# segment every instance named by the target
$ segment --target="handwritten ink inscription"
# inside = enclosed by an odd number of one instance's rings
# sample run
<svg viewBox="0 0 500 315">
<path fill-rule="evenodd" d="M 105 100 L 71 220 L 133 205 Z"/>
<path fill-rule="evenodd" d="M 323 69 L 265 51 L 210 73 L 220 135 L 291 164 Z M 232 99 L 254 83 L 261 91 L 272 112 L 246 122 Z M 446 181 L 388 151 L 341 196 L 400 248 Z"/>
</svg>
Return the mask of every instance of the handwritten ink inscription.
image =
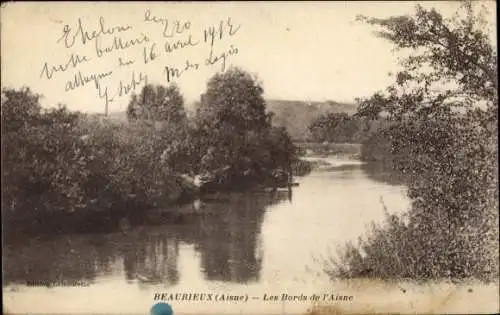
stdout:
<svg viewBox="0 0 500 315">
<path fill-rule="evenodd" d="M 70 68 L 70 67 L 75 68 L 81 63 L 85 62 L 89 62 L 91 60 L 86 56 L 81 56 L 77 54 L 71 54 L 70 58 L 69 59 L 66 63 L 57 65 L 53 65 L 49 66 L 47 62 L 45 62 L 42 68 L 40 75 L 41 78 L 44 77 L 49 80 L 53 77 L 54 73 L 59 72 L 64 72 Z"/>
<path fill-rule="evenodd" d="M 59 42 L 64 39 L 64 44 L 66 48 L 70 48 L 74 46 L 78 38 L 80 39 L 80 44 L 85 45 L 92 40 L 96 40 L 102 36 L 111 35 L 122 32 L 126 32 L 132 29 L 132 26 L 128 25 L 123 26 L 121 25 L 117 25 L 109 27 L 105 27 L 105 21 L 103 17 L 99 17 L 98 30 L 91 31 L 87 31 L 85 27 L 81 18 L 78 19 L 76 30 L 72 29 L 67 23 L 63 29 L 63 34 L 57 42 Z"/>
<path fill-rule="evenodd" d="M 161 84 L 169 84 L 190 73 L 196 72 L 204 67 L 213 67 L 218 71 L 225 71 L 230 63 L 230 59 L 240 52 L 232 38 L 239 33 L 241 26 L 229 17 L 209 25 L 195 25 L 192 21 L 162 16 L 147 9 L 144 13 L 142 20 L 132 21 L 128 24 L 120 23 L 109 23 L 102 15 L 94 20 L 78 18 L 76 22 L 65 24 L 61 31 L 61 35 L 56 41 L 58 52 L 63 57 L 60 62 L 50 63 L 46 61 L 42 62 L 39 79 L 51 81 L 56 85 L 60 84 L 66 93 L 89 87 L 95 91 L 97 97 L 102 100 L 106 113 L 110 104 L 137 91 L 148 82 L 149 73 L 145 66 L 155 64 L 153 68 L 163 73 L 156 73 L 156 77 L 163 77 Z M 182 56 L 193 50 L 199 52 L 197 59 L 186 58 L 181 62 L 174 62 L 171 57 L 181 57 L 175 60 L 183 60 Z M 105 60 L 104 65 L 97 63 L 98 60 Z M 148 26 L 152 31 L 143 31 Z"/>
<path fill-rule="evenodd" d="M 144 21 L 157 23 L 163 25 L 163 31 L 162 36 L 168 38 L 173 37 L 178 34 L 181 34 L 190 29 L 191 25 L 191 21 L 186 21 L 182 22 L 178 20 L 169 20 L 168 18 L 158 17 L 154 16 L 149 9 L 145 11 Z"/>
</svg>

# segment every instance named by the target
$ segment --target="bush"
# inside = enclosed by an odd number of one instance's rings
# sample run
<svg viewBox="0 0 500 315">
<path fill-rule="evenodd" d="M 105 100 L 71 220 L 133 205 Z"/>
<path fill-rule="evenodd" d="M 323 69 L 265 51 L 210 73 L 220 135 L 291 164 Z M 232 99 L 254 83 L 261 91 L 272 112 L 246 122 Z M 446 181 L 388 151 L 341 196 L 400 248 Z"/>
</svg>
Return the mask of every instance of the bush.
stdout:
<svg viewBox="0 0 500 315">
<path fill-rule="evenodd" d="M 2 134 L 3 163 L 2 208 L 15 214 L 27 214 L 82 211 L 87 210 L 123 209 L 132 206 L 145 207 L 154 206 L 162 202 L 172 202 L 179 198 L 187 188 L 175 167 L 185 148 L 182 144 L 184 140 L 177 131 L 171 132 L 166 128 L 161 129 L 148 122 L 138 122 L 129 124 L 117 123 L 102 117 L 69 112 L 64 106 L 54 109 L 42 110 L 38 104 L 38 97 L 26 89 L 21 91 L 5 90 L 2 105 Z M 183 167 L 181 162 L 179 168 Z"/>
</svg>

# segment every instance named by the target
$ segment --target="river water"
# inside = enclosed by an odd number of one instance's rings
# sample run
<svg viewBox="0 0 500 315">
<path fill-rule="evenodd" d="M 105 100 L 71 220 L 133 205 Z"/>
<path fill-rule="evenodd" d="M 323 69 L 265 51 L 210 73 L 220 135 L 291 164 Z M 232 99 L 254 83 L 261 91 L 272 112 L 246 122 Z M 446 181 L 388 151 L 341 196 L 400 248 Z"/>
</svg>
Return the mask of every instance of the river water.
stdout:
<svg viewBox="0 0 500 315">
<path fill-rule="evenodd" d="M 175 314 L 193 313 L 301 313 L 311 306 L 310 301 L 264 301 L 264 294 L 282 297 L 282 293 L 309 297 L 313 294 L 353 295 L 360 303 L 362 291 L 346 284 L 332 283 L 324 273 L 327 258 L 335 256 L 339 247 L 365 234 L 370 223 L 383 221 L 383 203 L 391 213 L 407 211 L 409 203 L 405 193 L 405 187 L 392 182 L 376 170 L 370 169 L 356 161 L 331 157 L 323 159 L 323 165 L 306 176 L 295 179 L 300 185 L 291 191 L 280 191 L 273 193 L 246 193 L 225 195 L 193 205 L 208 215 L 176 224 L 153 224 L 133 227 L 124 232 L 93 234 L 72 234 L 30 239 L 14 247 L 4 246 L 4 308 L 13 313 L 121 313 L 147 314 L 154 301 L 155 294 L 165 293 L 203 293 L 246 297 L 244 301 L 215 301 L 206 302 L 168 301 L 174 308 Z M 27 282 L 36 283 L 60 283 L 52 286 L 28 286 Z M 77 282 L 80 286 L 69 286 Z"/>
</svg>

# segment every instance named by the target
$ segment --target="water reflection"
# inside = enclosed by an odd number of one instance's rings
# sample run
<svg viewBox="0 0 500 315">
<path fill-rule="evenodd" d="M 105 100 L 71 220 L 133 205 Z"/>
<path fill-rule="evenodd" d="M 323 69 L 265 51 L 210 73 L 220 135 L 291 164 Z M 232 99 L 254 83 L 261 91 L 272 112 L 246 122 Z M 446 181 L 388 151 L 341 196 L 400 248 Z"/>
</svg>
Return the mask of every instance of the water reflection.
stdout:
<svg viewBox="0 0 500 315">
<path fill-rule="evenodd" d="M 128 281 L 171 286 L 179 283 L 179 248 L 181 244 L 193 245 L 200 254 L 203 272 L 207 280 L 216 280 L 242 283 L 258 280 L 261 267 L 261 260 L 258 254 L 258 241 L 263 218 L 267 207 L 285 200 L 290 197 L 288 193 L 279 191 L 272 193 L 247 193 L 222 195 L 211 200 L 199 201 L 192 205 L 200 213 L 189 220 L 182 221 L 177 224 L 161 224 L 161 214 L 151 215 L 139 225 L 129 227 L 125 232 L 90 234 L 86 233 L 45 236 L 14 243 L 7 236 L 4 240 L 4 285 L 14 284 L 26 284 L 26 281 L 83 281 L 91 283 L 102 277 L 118 275 Z"/>
<path fill-rule="evenodd" d="M 125 273 L 125 278 L 130 281 L 135 280 L 152 284 L 157 284 L 162 283 L 171 285 L 175 284 L 179 281 L 179 277 L 177 260 L 179 248 L 179 241 L 173 237 L 169 237 L 168 233 L 163 233 L 156 231 L 152 233 L 147 233 L 143 230 L 140 237 L 134 239 L 130 242 L 122 242 L 122 248 L 119 249 L 119 256 L 123 256 L 123 265 Z"/>
<path fill-rule="evenodd" d="M 368 175 L 368 177 L 378 182 L 379 182 L 395 186 L 403 185 L 404 181 L 401 175 L 398 175 L 394 168 L 395 168 L 394 162 L 388 161 L 379 161 L 375 162 L 371 162 L 367 163 L 361 165 L 362 170 Z"/>
<path fill-rule="evenodd" d="M 266 207 L 272 203 L 269 195 L 265 194 L 258 195 L 242 194 L 240 195 L 229 195 L 227 200 L 222 203 L 213 203 L 206 206 L 209 212 L 219 211 L 220 215 L 203 218 L 200 221 L 197 248 L 201 253 L 202 268 L 208 280 L 214 280 L 239 283 L 258 280 L 261 266 L 261 260 L 257 258 L 256 245 Z"/>
</svg>

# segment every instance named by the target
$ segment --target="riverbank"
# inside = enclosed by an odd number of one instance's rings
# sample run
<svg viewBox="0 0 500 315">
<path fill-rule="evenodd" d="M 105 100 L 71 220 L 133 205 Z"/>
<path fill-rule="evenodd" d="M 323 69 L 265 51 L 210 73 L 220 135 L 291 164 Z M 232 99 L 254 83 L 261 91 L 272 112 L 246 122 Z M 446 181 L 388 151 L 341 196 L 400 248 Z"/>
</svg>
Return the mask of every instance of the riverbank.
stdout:
<svg viewBox="0 0 500 315">
<path fill-rule="evenodd" d="M 255 193 L 274 194 L 279 187 L 291 189 L 298 184 L 291 182 L 287 184 L 276 182 L 257 182 L 240 177 L 239 181 L 208 183 L 195 183 L 195 179 L 188 176 L 178 176 L 172 182 L 176 182 L 176 188 L 169 191 L 165 191 L 163 200 L 156 200 L 156 204 L 149 204 L 131 199 L 127 202 L 112 204 L 107 207 L 102 207 L 96 202 L 84 202 L 85 206 L 72 211 L 51 211 L 47 209 L 40 211 L 31 211 L 3 212 L 2 217 L 4 224 L 4 234 L 8 239 L 12 238 L 50 234 L 54 235 L 72 233 L 104 233 L 125 231 L 129 228 L 146 224 L 184 224 L 197 217 L 209 215 L 206 207 L 200 207 L 201 203 L 207 200 L 224 199 L 224 196 L 236 193 Z M 313 168 L 312 163 L 304 159 L 298 159 L 292 164 L 293 176 L 299 177 L 308 174 Z"/>
<path fill-rule="evenodd" d="M 298 147 L 302 155 L 313 156 L 340 156 L 355 159 L 359 159 L 361 155 L 362 146 L 358 143 L 332 143 L 326 142 L 322 143 L 314 142 L 295 142 L 294 144 Z"/>
<path fill-rule="evenodd" d="M 182 204 L 198 197 L 199 193 L 181 174 L 193 177 L 198 174 L 211 174 L 222 169 L 231 169 L 223 176 L 223 183 L 217 182 L 211 190 L 244 189 L 254 185 L 272 186 L 277 173 L 290 173 L 291 162 L 297 159 L 295 148 L 285 128 L 273 126 L 262 95 L 263 90 L 250 74 L 238 67 L 215 75 L 209 80 L 200 105 L 203 109 L 190 116 L 186 111 L 182 94 L 176 86 L 149 85 L 142 87 L 141 95 L 151 95 L 152 99 L 130 97 L 126 121 L 118 121 L 98 115 L 72 111 L 64 106 L 44 108 L 39 102 L 40 96 L 26 87 L 19 89 L 3 89 L 2 95 L 2 216 L 15 226 L 8 228 L 14 231 L 16 225 L 47 225 L 53 221 L 64 227 L 66 220 L 90 227 L 104 217 L 139 216 L 148 209 Z M 295 171 L 307 172 L 307 165 L 299 162 Z"/>
</svg>

